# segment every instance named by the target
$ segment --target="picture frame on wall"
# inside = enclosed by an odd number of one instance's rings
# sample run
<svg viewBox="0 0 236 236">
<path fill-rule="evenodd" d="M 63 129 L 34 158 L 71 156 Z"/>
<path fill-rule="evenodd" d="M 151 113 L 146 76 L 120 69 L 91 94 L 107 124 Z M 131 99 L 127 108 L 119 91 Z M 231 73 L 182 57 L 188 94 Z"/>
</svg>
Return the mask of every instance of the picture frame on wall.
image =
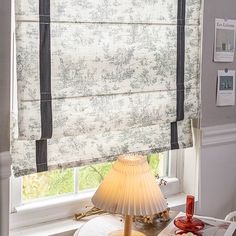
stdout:
<svg viewBox="0 0 236 236">
<path fill-rule="evenodd" d="M 219 106 L 234 106 L 235 104 L 235 70 L 231 70 L 225 69 L 227 70 L 220 70 L 218 71 L 217 88 L 217 98 L 216 105 Z"/>
<path fill-rule="evenodd" d="M 220 19 L 216 18 L 215 21 L 215 34 L 214 55 L 214 62 L 232 62 L 234 61 L 235 47 L 235 38 L 236 20 Z"/>
</svg>

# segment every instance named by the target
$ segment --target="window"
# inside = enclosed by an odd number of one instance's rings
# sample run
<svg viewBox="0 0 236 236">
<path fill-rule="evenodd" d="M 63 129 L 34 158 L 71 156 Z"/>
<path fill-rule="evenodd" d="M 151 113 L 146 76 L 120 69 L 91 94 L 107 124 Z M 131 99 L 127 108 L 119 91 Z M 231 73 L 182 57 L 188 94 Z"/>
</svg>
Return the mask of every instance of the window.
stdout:
<svg viewBox="0 0 236 236">
<path fill-rule="evenodd" d="M 57 170 L 16 178 L 12 177 L 11 182 L 11 208 L 13 213 L 11 223 L 14 228 L 22 226 L 32 225 L 37 223 L 69 217 L 87 206 L 93 193 L 111 167 L 112 163 L 102 163 L 70 169 Z M 168 196 L 181 192 L 184 158 L 183 157 L 184 152 L 180 150 L 151 155 L 149 158 L 150 165 L 154 174 L 164 178 L 169 182 L 162 190 Z M 171 47 L 174 53 L 176 49 L 175 40 L 166 41 L 166 37 L 158 37 L 161 43 L 155 44 L 158 48 L 154 58 L 158 60 L 159 56 L 163 56 L 163 62 L 167 58 L 166 55 L 171 54 Z M 194 60 L 198 59 L 197 52 L 199 48 L 197 44 L 192 48 L 192 44 L 186 51 L 186 58 L 195 59 L 186 63 L 190 68 L 198 71 L 198 66 L 194 67 L 191 66 L 199 63 Z M 198 30 L 196 35 L 191 33 L 191 37 L 186 42 L 187 46 L 189 41 L 193 42 L 198 42 Z M 162 74 L 163 67 L 160 66 L 156 69 L 160 69 L 160 77 Z M 189 52 L 196 52 L 196 56 L 189 55 Z M 194 70 L 190 74 L 198 75 Z M 168 34 L 173 35 L 171 31 L 167 30 Z M 147 40 L 149 44 L 147 48 L 153 45 Z M 183 133 L 182 137 L 187 137 L 186 133 Z M 155 35 L 151 30 L 150 32 L 151 36 Z M 16 84 L 12 83 L 12 86 L 16 88 Z M 21 36 L 29 37 L 23 33 Z M 197 104 L 194 99 L 192 104 Z M 140 62 L 146 64 L 146 60 Z M 147 76 L 143 74 L 145 81 Z M 167 47 L 162 48 L 162 39 L 163 45 Z M 157 41 L 154 37 L 153 42 Z M 132 72 L 129 68 L 128 73 Z M 163 128 L 169 133 L 168 129 Z M 22 37 L 22 43 L 25 39 Z M 159 29 L 156 33 L 158 36 Z M 64 35 L 68 35 L 65 31 Z M 160 51 L 158 46 L 161 46 Z M 14 104 L 15 99 L 12 99 Z M 38 41 L 36 45 L 38 48 Z M 174 72 L 172 73 L 175 78 Z M 167 65 L 169 63 L 163 63 Z M 17 95 L 13 93 L 13 96 Z M 169 121 L 167 125 L 169 126 Z"/>
<path fill-rule="evenodd" d="M 13 209 L 18 207 L 29 203 L 43 201 L 43 200 L 56 198 L 75 195 L 80 193 L 80 196 L 89 191 L 95 191 L 95 190 L 101 182 L 110 169 L 113 164 L 108 162 L 106 163 L 96 164 L 69 169 L 55 170 L 50 171 L 36 174 L 28 175 L 23 177 L 17 178 L 12 177 L 12 205 Z M 150 165 L 151 169 L 153 173 L 156 177 L 166 178 L 175 176 L 174 170 L 173 166 L 176 166 L 175 159 L 169 152 L 163 152 L 165 153 L 153 154 L 148 157 L 148 161 Z"/>
</svg>

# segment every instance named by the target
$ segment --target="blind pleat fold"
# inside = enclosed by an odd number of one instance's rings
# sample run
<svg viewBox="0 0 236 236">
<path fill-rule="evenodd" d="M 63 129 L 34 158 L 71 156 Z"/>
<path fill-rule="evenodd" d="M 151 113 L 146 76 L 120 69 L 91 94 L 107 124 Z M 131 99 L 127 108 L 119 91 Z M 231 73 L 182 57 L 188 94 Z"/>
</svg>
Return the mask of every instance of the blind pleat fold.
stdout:
<svg viewBox="0 0 236 236">
<path fill-rule="evenodd" d="M 52 97 L 55 98 L 104 95 L 144 91 L 175 89 L 176 61 L 176 26 L 152 26 L 140 25 L 136 26 L 130 25 L 117 25 L 85 24 L 51 23 L 51 50 L 52 80 Z M 23 100 L 39 99 L 40 95 L 38 90 L 39 86 L 39 71 L 37 58 L 32 61 L 33 57 L 38 57 L 39 53 L 39 34 L 36 29 L 39 23 L 26 22 L 17 24 L 18 28 L 16 37 L 17 41 L 17 58 L 19 63 L 23 60 L 33 65 L 29 68 L 25 63 L 18 70 L 18 74 L 19 86 L 26 89 L 21 94 Z M 33 85 L 34 91 L 29 93 Z"/>
<path fill-rule="evenodd" d="M 176 24 L 177 20 L 177 8 L 178 0 L 152 0 L 148 1 L 138 0 L 134 1 L 120 0 L 95 0 L 97 1 L 91 0 L 50 0 L 51 6 L 51 21 L 70 22 L 76 23 L 79 22 L 100 22 L 107 23 L 105 22 L 114 23 L 141 23 L 148 24 L 146 23 L 157 24 Z M 17 20 L 30 21 L 38 21 L 39 0 L 18 0 L 16 3 L 16 12 Z M 186 0 L 186 24 L 199 24 L 201 1 L 199 0 Z"/>
<path fill-rule="evenodd" d="M 128 128 L 152 125 L 162 122 L 173 122 L 176 118 L 176 51 L 176 27 L 157 26 L 155 30 L 149 30 L 150 34 L 142 30 L 137 35 L 131 30 L 123 34 L 119 31 L 109 32 L 109 27 L 105 29 L 95 33 L 95 37 L 87 31 L 87 25 L 64 27 L 65 34 L 61 33 L 59 29 L 54 29 L 52 23 L 51 50 L 51 64 L 52 70 L 51 81 L 53 120 L 53 137 L 57 138 L 65 136 L 78 135 L 87 132 L 93 132 L 111 130 L 119 130 Z M 40 138 L 41 134 L 40 102 L 39 55 L 38 43 L 36 25 L 31 23 L 19 27 L 17 38 L 17 49 L 18 77 L 19 126 L 19 139 L 30 139 L 35 140 Z M 190 27 L 186 29 L 187 38 L 186 43 L 186 68 L 185 72 L 186 80 L 185 88 L 189 90 L 198 88 L 199 66 L 199 42 L 198 27 Z M 187 95 L 187 99 L 191 104 L 192 98 Z M 80 34 L 81 29 L 88 32 Z M 137 38 L 132 43 L 132 36 Z M 107 38 L 101 36 L 103 31 Z M 123 35 L 126 40 L 121 40 Z M 121 31 L 125 30 L 121 27 Z"/>
<path fill-rule="evenodd" d="M 74 136 L 86 134 L 95 134 L 101 132 L 121 131 L 137 127 L 146 127 L 163 123 L 170 123 L 176 121 L 176 90 L 172 91 L 158 92 L 153 92 L 138 94 L 126 95 L 96 96 L 79 98 L 57 99 L 53 100 L 52 104 L 53 116 L 53 138 L 59 138 L 67 136 Z M 23 103 L 22 107 L 19 108 L 21 125 L 19 131 L 21 139 L 32 140 L 40 139 L 41 133 L 41 116 L 39 108 L 40 106 L 40 101 L 29 101 Z M 185 89 L 185 117 L 189 119 L 197 117 L 199 112 L 198 96 L 199 92 L 199 88 L 192 88 L 190 89 Z"/>
<path fill-rule="evenodd" d="M 184 83 L 180 86 L 176 84 L 177 70 L 177 24 L 184 23 L 183 19 L 177 19 L 178 5 L 178 0 L 137 1 L 117 0 L 50 0 L 50 9 L 46 9 L 49 15 L 39 15 L 40 0 L 16 0 L 16 55 L 18 115 L 17 122 L 17 137 L 12 139 L 12 146 L 13 166 L 16 176 L 37 172 L 36 161 L 35 141 L 42 139 L 42 125 L 43 121 L 42 104 L 50 100 L 50 107 L 52 114 L 52 137 L 47 138 L 47 153 L 48 169 L 63 167 L 70 167 L 115 159 L 116 155 L 133 152 L 146 152 L 170 150 L 172 146 L 171 141 L 171 123 L 177 120 L 177 98 L 180 87 L 184 92 L 184 120 L 177 122 L 178 146 L 184 148 L 192 145 L 191 126 L 191 119 L 198 117 L 199 113 L 199 86 L 200 12 L 201 5 L 199 0 L 186 0 L 185 27 L 185 62 Z M 50 58 L 50 94 L 44 94 L 42 87 L 42 67 L 40 67 L 40 57 L 42 63 L 42 48 L 44 35 L 48 37 Z M 39 27 L 43 24 L 50 25 L 50 30 L 46 32 Z"/>
<path fill-rule="evenodd" d="M 48 140 L 48 169 L 51 170 L 63 167 L 64 168 L 74 167 L 84 165 L 92 164 L 114 160 L 118 155 L 128 153 L 135 153 L 150 154 L 154 152 L 161 152 L 170 150 L 171 146 L 171 138 L 170 140 L 171 127 L 169 123 L 163 123 L 163 124 L 145 127 L 130 129 L 126 131 L 116 131 L 98 134 L 96 135 L 83 135 L 71 137 L 66 137 L 58 139 L 52 139 Z M 17 140 L 13 145 L 12 151 L 13 159 L 13 167 L 15 176 L 20 176 L 34 173 L 36 172 L 35 151 L 35 142 L 33 141 Z M 186 120 L 178 122 L 179 143 L 181 148 L 191 147 L 192 143 L 191 120 Z"/>
</svg>

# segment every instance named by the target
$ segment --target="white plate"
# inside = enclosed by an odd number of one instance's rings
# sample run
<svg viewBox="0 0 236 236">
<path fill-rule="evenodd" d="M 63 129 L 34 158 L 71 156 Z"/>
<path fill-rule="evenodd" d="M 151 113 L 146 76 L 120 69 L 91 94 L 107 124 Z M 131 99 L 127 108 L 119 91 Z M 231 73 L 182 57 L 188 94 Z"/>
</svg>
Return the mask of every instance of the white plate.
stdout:
<svg viewBox="0 0 236 236">
<path fill-rule="evenodd" d="M 74 236 L 105 236 L 109 234 L 109 233 L 113 231 L 122 229 L 124 228 L 124 224 L 122 218 L 109 215 L 104 215 L 106 216 L 99 216 L 91 220 L 86 223 L 79 229 L 75 232 Z"/>
</svg>

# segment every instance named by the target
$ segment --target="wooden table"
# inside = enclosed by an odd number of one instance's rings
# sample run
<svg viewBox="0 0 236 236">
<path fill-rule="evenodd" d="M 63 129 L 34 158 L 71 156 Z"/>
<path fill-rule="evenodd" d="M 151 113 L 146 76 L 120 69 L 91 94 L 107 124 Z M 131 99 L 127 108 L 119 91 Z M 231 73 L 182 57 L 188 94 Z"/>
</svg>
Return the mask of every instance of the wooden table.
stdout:
<svg viewBox="0 0 236 236">
<path fill-rule="evenodd" d="M 124 228 L 124 221 L 121 217 L 110 215 L 106 214 L 108 215 L 99 216 L 92 219 L 87 222 L 79 229 L 75 232 L 74 236 L 107 236 L 110 232 Z M 170 212 L 170 221 L 166 222 L 161 222 L 155 221 L 154 224 L 145 224 L 137 222 L 135 222 L 133 226 L 134 229 L 143 233 L 147 236 L 157 236 L 172 220 L 178 213 L 179 212 Z"/>
</svg>

